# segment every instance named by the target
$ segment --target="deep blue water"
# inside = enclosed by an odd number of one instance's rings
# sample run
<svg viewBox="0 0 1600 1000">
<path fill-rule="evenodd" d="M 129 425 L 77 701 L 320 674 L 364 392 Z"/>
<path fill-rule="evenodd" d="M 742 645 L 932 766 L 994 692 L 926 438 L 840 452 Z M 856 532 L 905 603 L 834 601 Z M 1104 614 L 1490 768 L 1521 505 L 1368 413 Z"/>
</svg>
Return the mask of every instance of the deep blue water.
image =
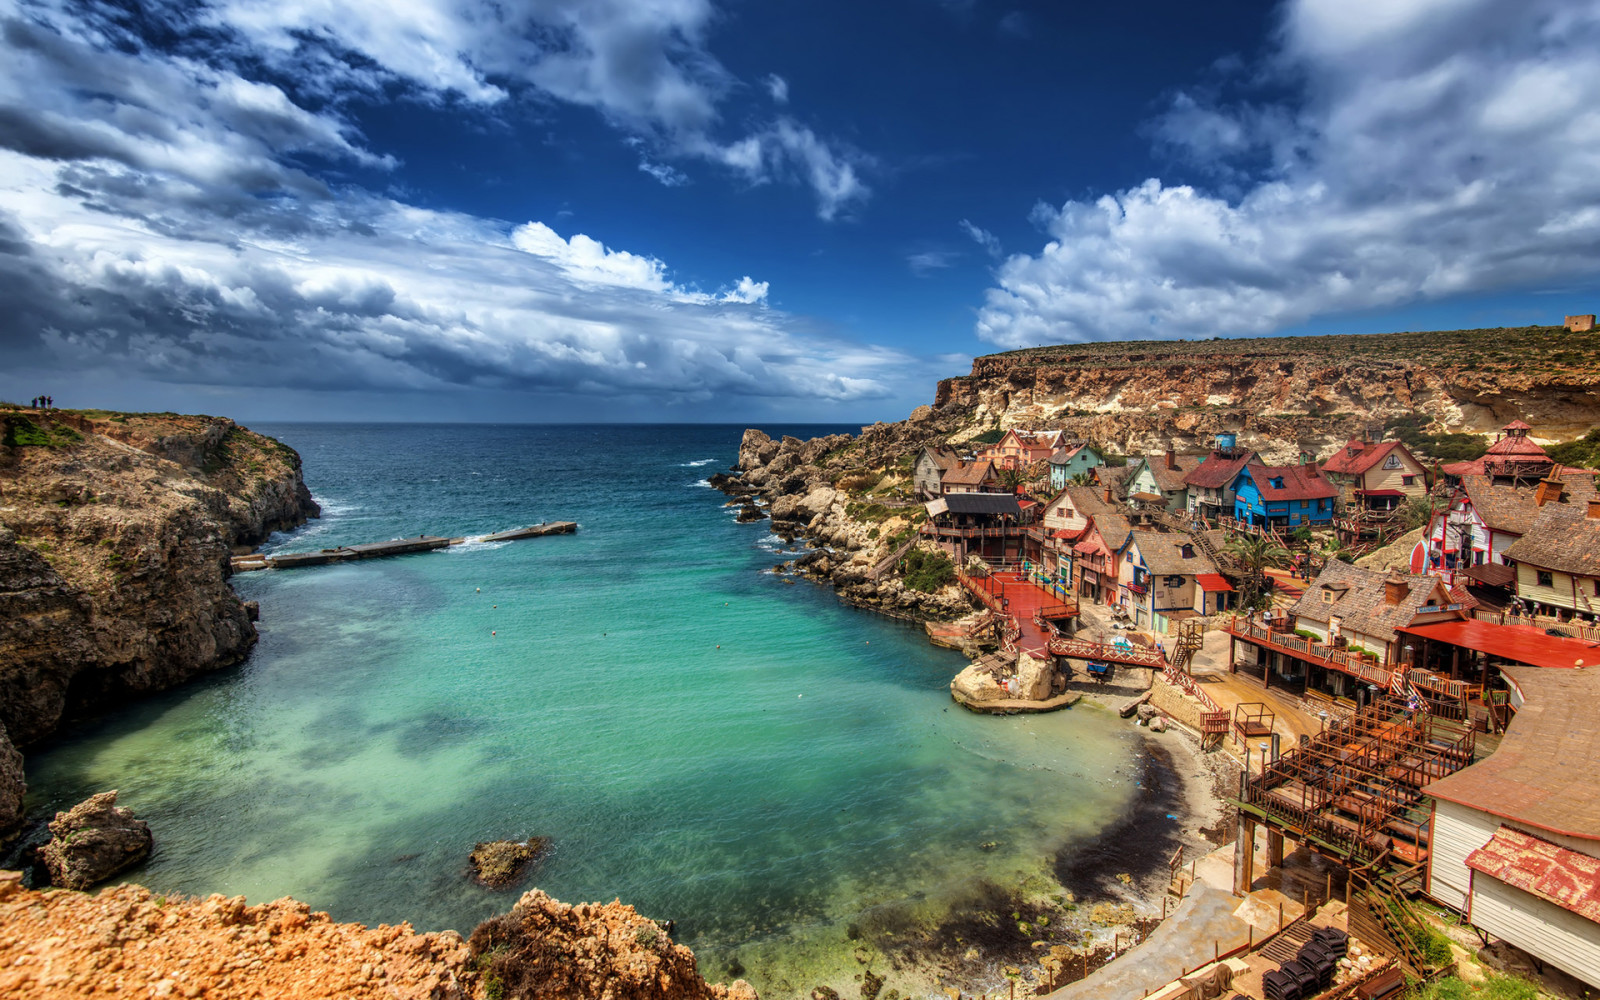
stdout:
<svg viewBox="0 0 1600 1000">
<path fill-rule="evenodd" d="M 920 629 L 840 605 L 829 590 L 762 571 L 784 558 L 765 524 L 741 525 L 704 478 L 735 460 L 742 427 L 281 425 L 255 427 L 299 449 L 324 518 L 269 542 L 266 551 L 296 551 L 424 533 L 472 536 L 556 518 L 580 522 L 577 534 L 320 568 L 240 574 L 240 595 L 262 603 L 261 642 L 246 664 L 76 727 L 28 760 L 33 805 L 52 808 L 112 786 L 157 832 L 157 855 L 127 878 L 166 892 L 245 894 L 254 902 L 291 894 L 343 919 L 463 930 L 515 901 L 464 879 L 465 856 L 477 840 L 543 835 L 555 846 L 527 881 L 566 901 L 621 898 L 654 917 L 671 918 L 714 978 L 736 954 L 750 979 L 775 997 L 856 972 L 844 928 L 869 908 L 900 904 L 928 917 L 984 879 L 1009 885 L 1040 876 L 1057 846 L 1092 835 L 1130 803 L 1133 739 L 1109 714 L 1090 707 L 1044 717 L 980 718 L 951 707 L 947 684 L 965 660 L 928 644 Z M 807 436 L 836 428 L 775 428 Z"/>
</svg>

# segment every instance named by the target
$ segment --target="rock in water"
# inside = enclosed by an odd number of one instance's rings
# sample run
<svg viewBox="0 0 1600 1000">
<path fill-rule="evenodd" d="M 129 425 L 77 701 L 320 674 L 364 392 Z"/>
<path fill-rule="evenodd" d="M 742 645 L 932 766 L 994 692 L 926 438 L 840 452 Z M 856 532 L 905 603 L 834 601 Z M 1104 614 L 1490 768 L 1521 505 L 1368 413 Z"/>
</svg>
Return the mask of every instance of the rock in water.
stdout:
<svg viewBox="0 0 1600 1000">
<path fill-rule="evenodd" d="M 54 885 L 67 889 L 84 890 L 136 865 L 149 856 L 153 846 L 153 838 L 147 823 L 134 817 L 132 811 L 115 805 L 117 790 L 95 794 L 66 812 L 60 812 L 48 826 L 53 838 L 40 852 Z"/>
<path fill-rule="evenodd" d="M 509 841 L 481 842 L 476 845 L 468 858 L 473 880 L 486 887 L 496 889 L 509 887 L 519 881 L 528 867 L 548 844 L 548 839 L 536 837 L 525 841 Z"/>
</svg>

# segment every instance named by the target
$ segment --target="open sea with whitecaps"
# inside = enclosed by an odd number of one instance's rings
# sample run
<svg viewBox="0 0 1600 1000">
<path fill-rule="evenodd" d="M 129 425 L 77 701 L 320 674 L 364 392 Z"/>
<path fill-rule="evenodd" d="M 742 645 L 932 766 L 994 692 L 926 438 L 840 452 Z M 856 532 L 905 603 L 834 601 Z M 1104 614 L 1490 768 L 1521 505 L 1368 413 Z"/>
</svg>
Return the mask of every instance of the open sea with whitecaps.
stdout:
<svg viewBox="0 0 1600 1000">
<path fill-rule="evenodd" d="M 649 916 L 672 920 L 712 981 L 739 969 L 770 999 L 859 975 L 850 928 L 875 917 L 925 922 L 992 886 L 1040 885 L 1062 847 L 1091 839 L 1133 805 L 1140 740 L 1109 712 L 1089 704 L 1047 716 L 979 717 L 952 706 L 947 687 L 965 658 L 930 645 L 919 628 L 839 604 L 830 590 L 766 572 L 788 554 L 765 522 L 741 525 L 705 477 L 735 462 L 742 426 L 545 426 L 257 424 L 299 451 L 323 518 L 270 540 L 264 551 L 293 552 L 428 533 L 473 536 L 548 520 L 577 520 L 579 533 L 334 566 L 238 574 L 236 591 L 261 603 L 260 642 L 247 662 L 101 717 L 81 720 L 29 756 L 30 807 L 60 809 L 108 787 L 152 826 L 158 847 L 150 862 L 124 877 L 161 892 L 243 894 L 255 903 L 291 894 L 338 919 L 463 931 L 513 903 L 519 892 L 489 892 L 464 878 L 466 857 L 476 841 L 546 835 L 554 846 L 524 882 L 567 902 L 620 898 Z M 809 437 L 841 427 L 767 427 Z"/>
</svg>

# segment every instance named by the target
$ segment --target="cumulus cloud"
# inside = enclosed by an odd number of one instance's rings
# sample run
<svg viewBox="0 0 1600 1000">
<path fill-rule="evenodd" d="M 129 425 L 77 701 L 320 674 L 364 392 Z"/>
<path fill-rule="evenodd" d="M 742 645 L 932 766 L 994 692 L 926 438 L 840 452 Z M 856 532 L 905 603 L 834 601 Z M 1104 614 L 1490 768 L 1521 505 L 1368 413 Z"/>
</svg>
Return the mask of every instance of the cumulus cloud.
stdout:
<svg viewBox="0 0 1600 1000">
<path fill-rule="evenodd" d="M 416 205 L 353 187 L 332 188 L 293 160 L 298 153 L 377 172 L 387 167 L 331 104 L 312 109 L 278 88 L 227 69 L 151 50 L 92 18 L 32 17 L 0 0 L 0 28 L 12 59 L 0 75 L 0 120 L 28 126 L 0 129 L 0 354 L 11 364 L 200 385 L 379 390 L 472 387 L 546 389 L 670 402 L 736 398 L 844 401 L 882 397 L 894 390 L 911 360 L 892 350 L 843 343 L 768 305 L 769 284 L 746 275 L 713 293 L 681 282 L 663 260 L 534 220 L 514 224 Z"/>
<path fill-rule="evenodd" d="M 1050 238 L 1038 253 L 1013 256 L 1002 265 L 976 325 L 981 338 L 1000 345 L 1127 337 L 1268 333 L 1321 315 L 1501 289 L 1529 288 L 1600 271 L 1600 2 L 1553 0 L 1358 0 L 1299 0 L 1288 0 L 1270 59 L 1257 70 L 1295 88 L 1293 103 L 1262 105 L 1201 92 L 1179 93 L 1153 130 L 1158 141 L 1237 189 L 1236 195 L 1153 179 L 1095 200 L 1039 207 L 1033 216 Z"/>
</svg>

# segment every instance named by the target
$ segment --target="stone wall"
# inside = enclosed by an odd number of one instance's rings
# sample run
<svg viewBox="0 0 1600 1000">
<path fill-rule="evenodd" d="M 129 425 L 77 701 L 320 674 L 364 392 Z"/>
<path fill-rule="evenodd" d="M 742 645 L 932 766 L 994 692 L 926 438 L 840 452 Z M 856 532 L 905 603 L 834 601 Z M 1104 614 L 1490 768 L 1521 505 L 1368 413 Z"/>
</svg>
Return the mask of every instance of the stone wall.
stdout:
<svg viewBox="0 0 1600 1000">
<path fill-rule="evenodd" d="M 1149 703 L 1178 723 L 1198 733 L 1201 729 L 1201 709 L 1199 703 L 1190 698 L 1160 676 L 1156 676 L 1151 685 L 1152 698 Z"/>
</svg>

